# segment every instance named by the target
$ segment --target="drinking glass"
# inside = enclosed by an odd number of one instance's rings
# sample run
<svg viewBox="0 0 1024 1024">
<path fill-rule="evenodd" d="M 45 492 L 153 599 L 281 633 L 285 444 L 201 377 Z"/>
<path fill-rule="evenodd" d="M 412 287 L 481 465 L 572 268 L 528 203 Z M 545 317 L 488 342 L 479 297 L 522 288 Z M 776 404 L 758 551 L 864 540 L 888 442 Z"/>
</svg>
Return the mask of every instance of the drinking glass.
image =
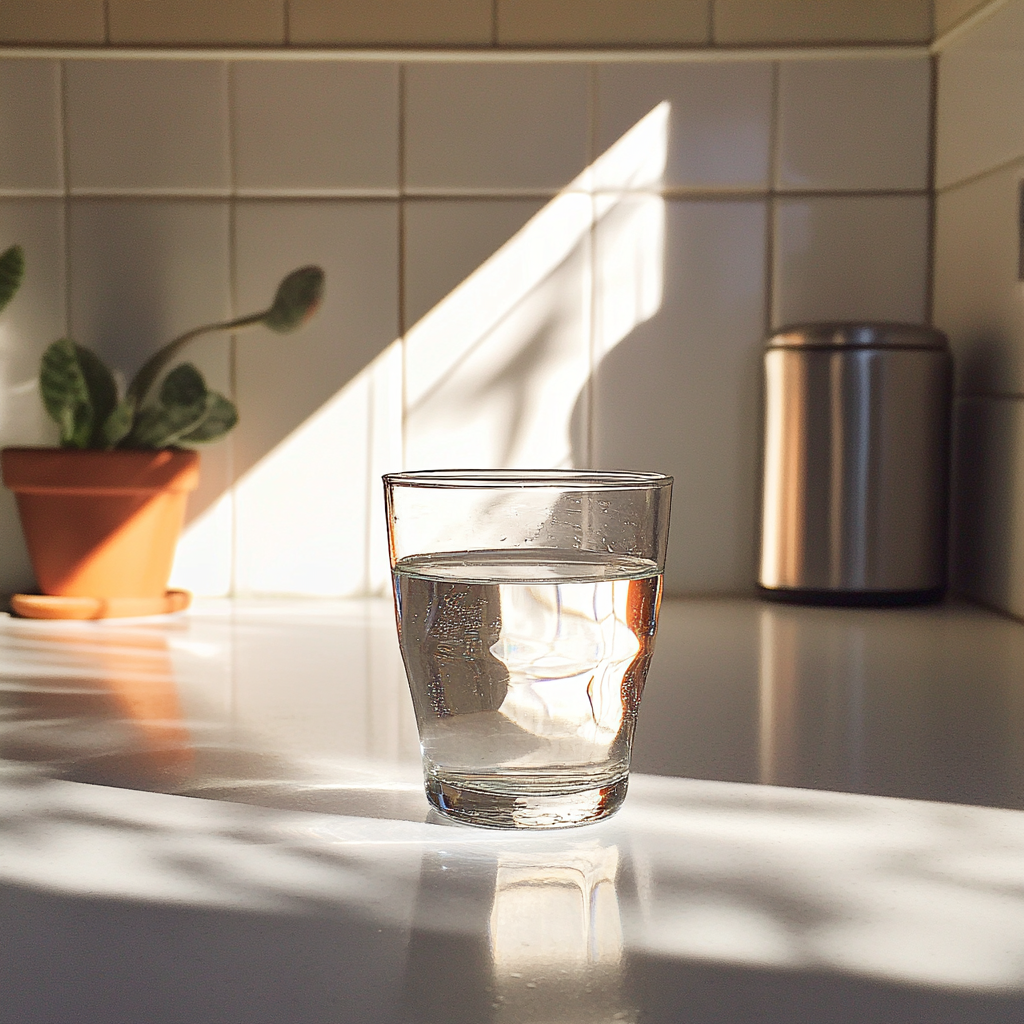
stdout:
<svg viewBox="0 0 1024 1024">
<path fill-rule="evenodd" d="M 427 798 L 444 815 L 475 825 L 510 828 L 580 825 L 612 815 L 625 798 L 632 743 L 640 699 L 654 646 L 668 534 L 672 478 L 658 474 L 623 472 L 484 470 L 433 470 L 385 475 L 384 485 L 398 634 L 419 730 Z"/>
</svg>

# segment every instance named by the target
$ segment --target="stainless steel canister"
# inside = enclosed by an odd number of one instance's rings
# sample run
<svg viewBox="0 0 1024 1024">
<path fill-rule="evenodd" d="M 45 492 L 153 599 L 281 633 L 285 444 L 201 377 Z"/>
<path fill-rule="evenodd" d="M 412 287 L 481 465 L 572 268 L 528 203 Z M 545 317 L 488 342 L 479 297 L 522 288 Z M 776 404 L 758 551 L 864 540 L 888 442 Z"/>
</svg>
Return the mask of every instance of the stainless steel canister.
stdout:
<svg viewBox="0 0 1024 1024">
<path fill-rule="evenodd" d="M 863 322 L 796 325 L 779 330 L 769 338 L 764 358 L 765 394 L 762 525 L 759 583 L 763 595 L 779 599 L 844 604 L 907 603 L 939 599 L 945 590 L 950 412 L 952 364 L 945 335 L 931 328 L 916 325 Z"/>
</svg>

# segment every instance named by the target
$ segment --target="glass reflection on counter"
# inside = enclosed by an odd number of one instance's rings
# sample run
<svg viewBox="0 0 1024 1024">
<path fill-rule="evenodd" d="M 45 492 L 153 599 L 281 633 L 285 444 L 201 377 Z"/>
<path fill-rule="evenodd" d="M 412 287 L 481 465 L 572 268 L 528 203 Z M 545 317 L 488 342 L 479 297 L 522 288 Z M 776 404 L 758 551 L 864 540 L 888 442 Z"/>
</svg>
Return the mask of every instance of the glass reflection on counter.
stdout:
<svg viewBox="0 0 1024 1024">
<path fill-rule="evenodd" d="M 618 847 L 594 845 L 557 854 L 509 852 L 499 855 L 489 929 L 495 988 L 495 1024 L 526 1020 L 587 1024 L 634 1019 L 624 1004 L 622 971 L 623 939 L 615 882 L 619 861 Z"/>
<path fill-rule="evenodd" d="M 405 987 L 406 1015 L 420 1024 L 610 1024 L 637 1019 L 626 993 L 623 953 L 624 945 L 616 883 L 621 858 L 618 847 L 594 841 L 575 843 L 512 836 L 493 845 L 474 834 L 463 847 L 454 833 L 451 850 L 426 852 L 422 862 L 415 921 L 410 940 Z"/>
</svg>

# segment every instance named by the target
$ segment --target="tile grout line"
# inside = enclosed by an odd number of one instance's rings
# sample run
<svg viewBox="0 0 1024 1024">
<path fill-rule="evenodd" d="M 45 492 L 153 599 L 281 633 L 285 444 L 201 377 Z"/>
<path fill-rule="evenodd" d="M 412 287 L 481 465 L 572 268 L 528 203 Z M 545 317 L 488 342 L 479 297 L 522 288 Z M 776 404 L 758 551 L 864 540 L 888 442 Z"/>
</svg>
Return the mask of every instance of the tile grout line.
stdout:
<svg viewBox="0 0 1024 1024">
<path fill-rule="evenodd" d="M 103 20 L 105 45 L 111 45 L 110 20 L 110 0 L 104 0 L 103 5 Z"/>
<path fill-rule="evenodd" d="M 764 333 L 766 337 L 770 333 L 775 315 L 775 259 L 776 239 L 775 235 L 777 183 L 781 161 L 781 141 L 780 119 L 781 97 L 781 69 L 778 62 L 773 62 L 772 71 L 769 129 L 769 191 L 766 197 Z"/>
<path fill-rule="evenodd" d="M 64 334 L 71 336 L 71 306 L 72 284 L 71 261 L 71 241 L 70 162 L 68 122 L 68 94 L 67 69 L 64 61 L 59 61 L 58 65 L 60 113 L 58 131 L 62 179 L 62 194 L 61 198 L 64 259 Z"/>
<path fill-rule="evenodd" d="M 237 214 L 237 152 L 235 94 L 236 78 L 234 65 L 230 63 L 225 68 L 227 87 L 226 103 L 227 111 L 227 142 L 230 197 L 228 201 L 228 278 L 230 316 L 237 317 L 238 301 Z M 235 471 L 235 437 L 232 431 L 227 454 L 230 502 L 229 597 L 237 596 L 238 532 L 237 497 Z M 233 332 L 229 335 L 228 348 L 228 372 L 230 393 L 233 401 L 238 402 L 237 376 L 237 335 Z"/>
<path fill-rule="evenodd" d="M 938 57 L 933 55 L 930 60 L 929 118 L 927 180 L 929 189 L 928 193 L 926 239 L 925 323 L 934 325 L 936 246 L 937 193 L 935 188 L 937 155 L 937 132 L 938 124 L 937 99 Z"/>
<path fill-rule="evenodd" d="M 407 468 L 406 454 L 407 412 L 407 357 L 405 291 L 406 237 L 406 110 L 407 70 L 405 63 L 398 63 L 398 123 L 397 156 L 398 171 L 397 238 L 398 251 L 397 256 L 397 306 L 398 332 L 401 348 L 401 404 L 400 427 L 400 458 L 402 470 Z"/>
<path fill-rule="evenodd" d="M 589 322 L 587 326 L 589 371 L 585 387 L 586 426 L 583 457 L 584 467 L 594 468 L 596 447 L 595 383 L 599 360 L 598 353 L 597 221 L 595 196 L 591 194 L 590 201 L 589 252 L 588 256 L 589 274 Z M 593 167 L 596 159 L 598 128 L 600 113 L 598 67 L 591 63 L 588 67 L 589 80 L 588 101 L 588 142 L 587 167 Z"/>
<path fill-rule="evenodd" d="M 932 194 L 929 188 L 778 189 L 769 187 L 742 188 L 669 186 L 664 188 L 582 189 L 542 190 L 505 188 L 483 189 L 408 189 L 372 195 L 342 191 L 329 194 L 286 191 L 255 194 L 242 190 L 227 190 L 195 192 L 163 190 L 103 188 L 16 190 L 0 190 L 0 200 L 11 201 L 51 198 L 110 199 L 164 202 L 221 202 L 241 199 L 253 203 L 308 202 L 322 203 L 339 202 L 386 203 L 411 199 L 434 200 L 527 200 L 548 201 L 562 195 L 652 195 L 674 200 L 713 201 L 757 201 L 775 197 L 786 199 L 903 198 L 927 197 Z M 969 183 L 1022 162 L 1024 157 L 1017 157 L 964 183 Z"/>
<path fill-rule="evenodd" d="M 284 46 L 290 47 L 291 43 L 291 19 L 290 0 L 283 0 L 282 14 L 283 16 L 283 32 Z"/>
<path fill-rule="evenodd" d="M 669 64 L 791 60 L 814 60 L 917 59 L 931 52 L 928 44 L 837 43 L 796 46 L 760 45 L 706 45 L 670 48 L 664 47 L 554 48 L 481 46 L 460 48 L 447 47 L 374 48 L 288 46 L 217 48 L 90 46 L 43 45 L 19 46 L 0 45 L 0 59 L 37 59 L 178 61 L 243 60 L 373 63 L 402 61 L 408 63 L 590 63 Z"/>
</svg>

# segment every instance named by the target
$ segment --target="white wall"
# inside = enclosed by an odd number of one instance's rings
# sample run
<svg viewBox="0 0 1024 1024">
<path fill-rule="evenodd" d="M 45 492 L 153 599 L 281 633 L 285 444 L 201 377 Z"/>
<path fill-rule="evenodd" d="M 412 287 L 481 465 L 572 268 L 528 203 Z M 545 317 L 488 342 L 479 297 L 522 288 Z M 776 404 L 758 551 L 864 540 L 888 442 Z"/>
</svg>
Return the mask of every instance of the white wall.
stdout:
<svg viewBox="0 0 1024 1024">
<path fill-rule="evenodd" d="M 936 178 L 936 232 L 934 322 L 950 335 L 957 362 L 957 419 L 955 565 L 955 585 L 971 597 L 1019 616 L 1024 616 L 1024 285 L 1021 281 L 1021 182 L 1024 178 L 1024 0 L 994 3 L 939 43 Z"/>
<path fill-rule="evenodd" d="M 684 53 L 672 57 L 511 55 L 474 60 L 406 54 L 396 61 L 329 53 L 285 58 L 69 55 L 64 59 L 0 58 L 0 246 L 20 240 L 29 260 L 25 287 L 0 320 L 0 443 L 52 441 L 31 382 L 43 347 L 66 330 L 131 373 L 154 347 L 192 325 L 265 306 L 283 272 L 316 261 L 328 270 L 328 298 L 318 318 L 296 337 L 260 335 L 202 343 L 193 353 L 212 382 L 236 395 L 243 421 L 229 440 L 208 450 L 174 582 L 207 593 L 359 594 L 386 583 L 379 473 L 429 465 L 568 465 L 662 470 L 677 477 L 667 584 L 674 593 L 736 593 L 752 589 L 756 540 L 761 342 L 769 327 L 800 320 L 855 317 L 923 321 L 928 293 L 930 61 L 923 49 Z M 0 493 L 0 589 L 31 585 L 11 495 Z"/>
</svg>

